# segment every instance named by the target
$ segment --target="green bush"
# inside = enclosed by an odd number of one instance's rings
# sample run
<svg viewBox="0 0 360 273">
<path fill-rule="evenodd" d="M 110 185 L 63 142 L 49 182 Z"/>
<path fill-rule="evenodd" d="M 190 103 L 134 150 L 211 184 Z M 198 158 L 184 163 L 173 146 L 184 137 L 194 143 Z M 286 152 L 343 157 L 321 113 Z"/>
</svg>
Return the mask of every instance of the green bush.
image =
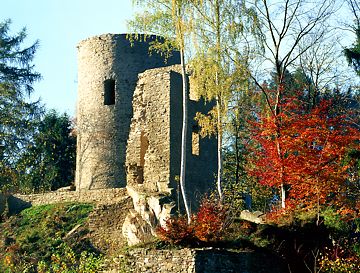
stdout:
<svg viewBox="0 0 360 273">
<path fill-rule="evenodd" d="M 94 273 L 99 272 L 103 268 L 104 264 L 104 259 L 102 255 L 95 255 L 86 251 L 81 252 L 78 256 L 68 245 L 62 244 L 57 253 L 52 254 L 50 262 L 43 261 L 39 261 L 37 265 L 37 272 L 40 273 Z"/>
</svg>

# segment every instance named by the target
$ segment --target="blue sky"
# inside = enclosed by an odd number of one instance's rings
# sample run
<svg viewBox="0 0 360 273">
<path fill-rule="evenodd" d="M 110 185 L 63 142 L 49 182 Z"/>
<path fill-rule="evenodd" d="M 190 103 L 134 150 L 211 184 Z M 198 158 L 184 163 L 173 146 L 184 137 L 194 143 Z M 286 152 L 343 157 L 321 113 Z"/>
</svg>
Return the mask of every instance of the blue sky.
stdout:
<svg viewBox="0 0 360 273">
<path fill-rule="evenodd" d="M 10 18 L 12 22 L 10 31 L 14 34 L 23 27 L 27 28 L 28 37 L 25 44 L 30 45 L 37 39 L 41 42 L 34 61 L 37 71 L 42 74 L 43 79 L 34 85 L 35 92 L 31 98 L 35 99 L 40 98 L 48 109 L 55 109 L 61 112 L 66 112 L 72 116 L 75 116 L 77 92 L 77 52 L 76 45 L 83 39 L 96 35 L 107 33 L 123 33 L 127 32 L 126 20 L 131 19 L 135 10 L 132 5 L 132 0 L 0 0 L 0 22 Z M 355 39 L 354 35 L 350 35 L 351 39 L 343 37 L 342 41 L 348 41 L 342 46 L 351 44 Z M 341 20 L 352 18 L 344 15 Z M 350 33 L 343 32 L 343 36 Z"/>
<path fill-rule="evenodd" d="M 28 35 L 24 45 L 29 45 L 37 39 L 41 42 L 34 61 L 37 72 L 42 74 L 43 79 L 34 85 L 35 92 L 32 97 L 41 99 L 48 109 L 55 109 L 61 112 L 66 112 L 72 116 L 75 114 L 77 91 L 77 51 L 76 46 L 78 42 L 88 37 L 105 33 L 123 33 L 127 32 L 126 20 L 131 19 L 134 12 L 131 0 L 14 0 L 1 0 L 0 21 L 7 19 L 12 19 L 10 32 L 14 34 L 26 26 Z"/>
</svg>

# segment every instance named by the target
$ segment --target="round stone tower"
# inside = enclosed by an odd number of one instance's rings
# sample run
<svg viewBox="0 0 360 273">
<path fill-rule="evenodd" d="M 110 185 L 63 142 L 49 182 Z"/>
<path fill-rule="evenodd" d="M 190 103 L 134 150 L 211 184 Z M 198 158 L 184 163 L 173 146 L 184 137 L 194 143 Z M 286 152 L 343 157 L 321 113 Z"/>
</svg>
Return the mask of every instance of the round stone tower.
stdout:
<svg viewBox="0 0 360 273">
<path fill-rule="evenodd" d="M 132 103 L 133 95 L 139 74 L 150 68 L 156 68 L 179 63 L 180 59 L 177 51 L 166 63 L 164 58 L 155 52 L 149 53 L 149 42 L 156 40 L 155 36 L 147 38 L 146 42 L 134 41 L 132 45 L 125 34 L 106 34 L 81 41 L 78 45 L 78 73 L 77 144 L 76 188 L 89 190 L 93 189 L 122 187 L 126 186 L 125 160 L 126 156 L 126 145 L 129 134 L 133 108 Z"/>
</svg>

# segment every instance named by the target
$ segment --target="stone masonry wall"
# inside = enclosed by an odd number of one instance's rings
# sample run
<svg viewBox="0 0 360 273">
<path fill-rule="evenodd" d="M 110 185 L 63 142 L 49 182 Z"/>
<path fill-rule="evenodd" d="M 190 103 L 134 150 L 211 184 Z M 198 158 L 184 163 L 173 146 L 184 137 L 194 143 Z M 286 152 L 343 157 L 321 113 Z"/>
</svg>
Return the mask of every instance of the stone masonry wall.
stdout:
<svg viewBox="0 0 360 273">
<path fill-rule="evenodd" d="M 134 114 L 132 119 L 127 147 L 126 164 L 128 174 L 127 181 L 127 186 L 133 187 L 138 186 L 148 193 L 173 194 L 178 186 L 177 177 L 180 173 L 182 117 L 182 78 L 180 64 L 161 68 L 150 69 L 140 75 L 133 99 L 133 109 Z M 207 113 L 214 104 L 201 101 L 188 100 L 188 124 L 186 180 L 189 193 L 194 203 L 196 202 L 196 194 L 202 195 L 212 187 L 216 170 L 216 139 L 212 138 L 200 139 L 197 123 L 194 119 L 197 112 Z M 197 153 L 193 151 L 193 134 L 197 134 Z"/>
<path fill-rule="evenodd" d="M 133 116 L 131 123 L 126 156 L 127 180 L 127 185 L 128 193 L 131 197 L 133 201 L 133 208 L 128 214 L 123 227 L 123 234 L 130 245 L 144 242 L 145 239 L 154 234 L 154 230 L 156 226 L 170 216 L 171 209 L 175 206 L 173 201 L 165 198 L 173 193 L 170 184 L 170 98 L 171 72 L 175 69 L 179 69 L 178 65 L 168 67 L 151 69 L 139 75 L 138 83 L 133 96 Z"/>
<path fill-rule="evenodd" d="M 150 69 L 140 74 L 133 98 L 133 116 L 131 123 L 126 155 L 127 183 L 128 193 L 133 200 L 134 208 L 128 215 L 124 222 L 123 233 L 130 245 L 143 242 L 143 238 L 148 238 L 153 232 L 157 225 L 164 225 L 165 221 L 175 210 L 176 204 L 181 203 L 181 199 L 177 200 L 180 189 L 177 180 L 180 174 L 182 115 L 182 78 L 180 64 L 166 67 Z M 200 139 L 194 118 L 197 112 L 205 113 L 211 108 L 212 104 L 205 105 L 204 101 L 197 101 L 189 100 L 188 105 L 187 163 L 186 168 L 186 191 L 192 207 L 196 209 L 199 198 L 212 188 L 214 179 L 213 175 L 216 170 L 216 142 L 215 138 L 204 140 Z M 196 154 L 193 150 L 193 132 L 197 133 Z"/>
<path fill-rule="evenodd" d="M 195 118 L 197 112 L 205 114 L 214 106 L 214 102 L 206 102 L 202 99 L 190 96 L 188 103 L 188 118 L 187 139 L 186 162 L 186 190 L 190 205 L 193 210 L 197 209 L 201 197 L 206 193 L 214 189 L 215 181 L 215 175 L 217 171 L 217 141 L 215 137 L 209 137 L 201 138 L 199 134 L 199 127 Z M 170 144 L 171 142 L 170 159 L 170 186 L 176 192 L 180 191 L 176 177 L 178 177 L 180 173 L 182 116 L 182 77 L 180 73 L 173 71 L 171 78 L 170 125 Z M 190 95 L 197 92 L 190 87 Z M 182 204 L 181 196 L 176 202 Z"/>
<path fill-rule="evenodd" d="M 37 194 L 22 195 L 18 194 L 14 195 L 16 197 L 24 201 L 29 202 L 33 205 L 53 204 L 63 202 L 71 202 L 94 203 L 104 203 L 106 204 L 111 203 L 115 203 L 122 200 L 127 193 L 125 188 L 115 188 L 113 189 L 104 189 L 85 191 L 59 191 Z"/>
<path fill-rule="evenodd" d="M 127 243 L 122 234 L 122 227 L 126 216 L 128 212 L 132 205 L 131 198 L 129 197 L 125 197 L 117 202 L 112 204 L 108 203 L 97 204 L 96 206 L 89 216 L 89 226 L 90 234 L 89 234 L 92 244 L 103 252 L 110 254 L 110 255 L 119 251 L 119 247 L 120 248 L 124 247 Z"/>
<path fill-rule="evenodd" d="M 179 63 L 179 54 L 175 51 L 172 58 L 168 59 L 166 64 L 163 58 L 155 52 L 149 55 L 149 42 L 154 40 L 155 36 L 149 37 L 147 42 L 136 41 L 131 45 L 125 34 L 118 35 L 114 34 L 106 34 L 81 41 L 78 46 L 78 95 L 77 118 L 78 127 L 77 150 L 76 189 L 91 189 L 124 187 L 126 182 L 125 161 L 126 148 L 132 115 L 132 102 L 133 94 L 139 74 L 147 69 Z"/>
<path fill-rule="evenodd" d="M 8 204 L 10 213 L 16 213 L 20 211 L 25 208 L 29 207 L 33 205 L 38 205 L 51 204 L 65 202 L 76 202 L 91 203 L 110 204 L 122 201 L 127 195 L 126 188 L 115 188 L 113 189 L 105 189 L 85 191 L 58 191 L 39 194 L 33 194 L 25 195 L 17 194 L 8 196 L 7 199 Z"/>
<path fill-rule="evenodd" d="M 127 186 L 135 186 L 141 184 L 144 189 L 149 192 L 159 192 L 170 193 L 169 185 L 170 177 L 170 79 L 171 70 L 178 68 L 176 66 L 162 68 L 149 70 L 139 75 L 138 83 L 133 98 L 133 106 L 134 112 L 131 124 L 129 137 L 127 146 L 126 165 L 128 174 L 127 181 Z"/>
<path fill-rule="evenodd" d="M 160 250 L 138 249 L 131 249 L 126 257 L 127 265 L 126 272 L 145 272 L 188 273 L 264 273 L 282 273 L 287 272 L 286 268 L 278 258 L 268 253 L 263 253 L 251 251 L 244 251 L 238 252 L 226 250 L 210 249 L 184 249 Z M 115 270 L 111 271 L 106 272 L 116 272 Z"/>
</svg>

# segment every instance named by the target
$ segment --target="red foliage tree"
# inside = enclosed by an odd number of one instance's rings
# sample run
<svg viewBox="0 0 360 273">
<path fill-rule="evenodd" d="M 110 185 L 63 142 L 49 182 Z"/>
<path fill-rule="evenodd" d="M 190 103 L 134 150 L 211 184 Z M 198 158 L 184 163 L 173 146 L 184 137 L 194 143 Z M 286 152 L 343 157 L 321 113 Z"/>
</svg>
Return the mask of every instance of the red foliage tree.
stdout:
<svg viewBox="0 0 360 273">
<path fill-rule="evenodd" d="M 261 115 L 258 122 L 254 123 L 254 138 L 258 144 L 255 154 L 253 167 L 250 172 L 257 177 L 260 183 L 270 186 L 279 187 L 286 184 L 287 192 L 286 204 L 299 205 L 306 208 L 315 206 L 319 208 L 321 204 L 329 202 L 335 205 L 343 206 L 346 199 L 346 193 L 349 182 L 348 178 L 349 174 L 348 169 L 353 162 L 345 163 L 344 159 L 351 149 L 359 149 L 359 131 L 351 126 L 347 121 L 345 116 L 335 115 L 330 114 L 331 101 L 324 101 L 307 113 L 301 103 L 295 98 L 289 98 L 283 100 L 280 106 L 282 110 L 279 114 L 267 116 Z"/>
</svg>

